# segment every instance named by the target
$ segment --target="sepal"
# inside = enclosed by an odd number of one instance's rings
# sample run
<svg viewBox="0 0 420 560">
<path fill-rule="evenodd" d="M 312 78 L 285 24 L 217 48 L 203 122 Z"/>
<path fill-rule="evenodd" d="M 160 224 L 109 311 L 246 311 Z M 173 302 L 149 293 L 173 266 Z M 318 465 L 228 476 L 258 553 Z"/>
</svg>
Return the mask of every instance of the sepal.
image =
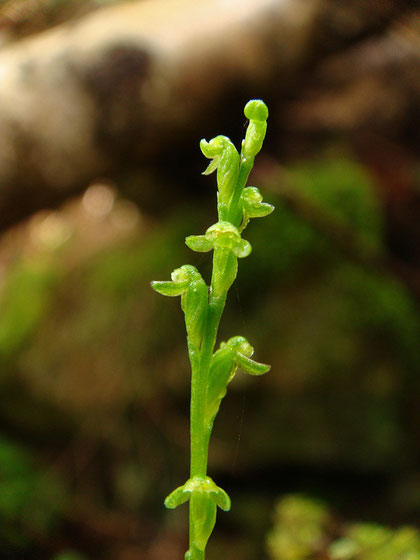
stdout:
<svg viewBox="0 0 420 560">
<path fill-rule="evenodd" d="M 151 287 L 157 292 L 162 295 L 173 297 L 181 295 L 188 287 L 188 282 L 160 281 L 151 281 Z"/>
<path fill-rule="evenodd" d="M 174 509 L 189 500 L 191 494 L 184 490 L 184 485 L 177 488 L 171 493 L 167 496 L 164 502 L 165 507 L 169 509 Z"/>
</svg>

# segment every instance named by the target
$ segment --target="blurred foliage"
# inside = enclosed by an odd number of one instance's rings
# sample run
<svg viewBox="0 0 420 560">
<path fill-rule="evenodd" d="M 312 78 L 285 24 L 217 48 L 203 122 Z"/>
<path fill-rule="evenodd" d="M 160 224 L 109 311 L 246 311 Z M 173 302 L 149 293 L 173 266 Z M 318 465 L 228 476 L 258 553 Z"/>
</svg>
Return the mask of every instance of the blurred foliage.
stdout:
<svg viewBox="0 0 420 560">
<path fill-rule="evenodd" d="M 58 520 L 65 507 L 65 493 L 62 485 L 52 471 L 46 472 L 36 465 L 31 453 L 27 451 L 21 446 L 0 436 L 0 551 L 2 555 L 10 552 L 11 548 L 24 549 L 31 544 L 32 538 L 47 535 Z"/>
<path fill-rule="evenodd" d="M 356 559 L 365 560 L 420 560 L 420 534 L 414 527 L 405 527 L 398 529 L 392 529 L 372 524 L 366 524 L 349 525 L 344 537 L 332 543 L 329 548 L 329 552 L 332 560 L 352 560 Z"/>
<path fill-rule="evenodd" d="M 86 557 L 82 555 L 72 551 L 65 551 L 55 556 L 53 560 L 86 560 Z"/>
<path fill-rule="evenodd" d="M 26 261 L 12 269 L 8 275 L 6 283 L 1 293 L 0 312 L 2 319 L 0 323 L 0 363 L 17 355 L 36 328 L 47 311 L 49 302 L 52 294 L 52 290 L 56 285 L 59 275 L 53 262 L 40 259 Z"/>
<path fill-rule="evenodd" d="M 276 505 L 275 526 L 268 538 L 268 544 L 272 559 L 279 560 L 303 560 L 312 556 L 318 551 L 322 545 L 325 529 L 330 521 L 330 516 L 326 507 L 320 503 L 304 497 L 296 496 L 287 496 Z"/>
<path fill-rule="evenodd" d="M 338 155 L 295 163 L 287 168 L 287 175 L 280 173 L 270 180 L 269 190 L 275 193 L 279 191 L 279 187 L 286 179 L 289 184 L 289 189 L 295 192 L 322 212 L 322 218 L 331 220 L 347 227 L 363 241 L 372 248 L 380 249 L 382 245 L 382 227 L 381 210 L 373 188 L 372 180 L 362 166 L 348 157 Z M 250 234 L 258 245 L 252 260 L 261 267 L 265 266 L 268 278 L 282 274 L 283 281 L 295 276 L 303 266 L 318 269 L 320 264 L 325 264 L 340 257 L 339 248 L 335 245 L 335 241 L 316 231 L 307 221 L 305 216 L 300 216 L 290 211 L 282 201 L 281 196 L 274 199 L 277 211 L 270 216 L 269 224 L 263 224 L 250 230 Z M 272 244 L 265 244 L 261 241 L 268 236 L 272 240 Z"/>
<path fill-rule="evenodd" d="M 328 508 L 316 500 L 307 497 L 296 495 L 290 495 L 281 499 L 276 506 L 274 526 L 267 538 L 267 544 L 271 560 L 420 560 L 420 533 L 413 527 L 405 527 L 393 529 L 375 524 L 363 523 L 338 526 Z"/>
</svg>

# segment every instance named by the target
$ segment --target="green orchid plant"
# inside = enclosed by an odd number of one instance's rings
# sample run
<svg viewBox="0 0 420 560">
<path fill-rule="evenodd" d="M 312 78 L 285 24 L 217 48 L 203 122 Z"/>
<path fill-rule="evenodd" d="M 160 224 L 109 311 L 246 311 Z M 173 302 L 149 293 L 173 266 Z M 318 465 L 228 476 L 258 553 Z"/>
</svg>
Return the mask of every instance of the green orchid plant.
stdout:
<svg viewBox="0 0 420 560">
<path fill-rule="evenodd" d="M 190 543 L 185 560 L 204 560 L 207 542 L 215 525 L 217 506 L 227 512 L 230 508 L 230 498 L 207 474 L 208 448 L 214 421 L 229 383 L 235 375 L 238 368 L 251 375 L 260 375 L 269 371 L 270 366 L 252 360 L 253 348 L 243 336 L 236 336 L 220 344 L 220 348 L 215 352 L 216 338 L 228 291 L 237 276 L 238 259 L 246 257 L 251 253 L 251 245 L 241 235 L 251 218 L 264 217 L 271 213 L 275 207 L 264 202 L 259 190 L 246 184 L 256 156 L 261 149 L 267 128 L 268 108 L 262 100 L 250 100 L 243 111 L 249 122 L 240 155 L 228 136 L 218 136 L 209 141 L 201 140 L 200 147 L 203 153 L 211 162 L 203 174 L 207 175 L 217 170 L 217 200 L 218 222 L 208 228 L 204 235 L 194 235 L 186 238 L 186 245 L 194 251 L 201 252 L 213 251 L 213 266 L 210 288 L 193 265 L 185 265 L 173 271 L 170 281 L 156 281 L 151 284 L 155 291 L 165 296 L 181 296 L 181 306 L 185 316 L 188 351 L 191 367 L 191 413 L 190 420 L 191 454 L 190 477 L 186 483 L 172 492 L 165 500 L 165 506 L 171 509 L 189 501 L 190 509 Z"/>
</svg>

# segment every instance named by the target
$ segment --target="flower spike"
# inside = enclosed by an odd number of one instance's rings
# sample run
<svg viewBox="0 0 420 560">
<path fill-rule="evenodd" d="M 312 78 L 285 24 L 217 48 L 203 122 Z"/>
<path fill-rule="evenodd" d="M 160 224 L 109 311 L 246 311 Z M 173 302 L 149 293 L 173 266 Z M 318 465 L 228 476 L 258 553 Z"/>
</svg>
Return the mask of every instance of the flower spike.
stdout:
<svg viewBox="0 0 420 560">
<path fill-rule="evenodd" d="M 205 235 L 190 235 L 185 240 L 188 247 L 197 252 L 213 251 L 213 269 L 209 289 L 197 269 L 189 264 L 173 270 L 170 281 L 151 282 L 153 289 L 164 296 L 181 296 L 181 306 L 185 316 L 189 357 L 191 365 L 191 453 L 190 478 L 186 483 L 173 491 L 165 500 L 166 507 L 172 509 L 188 501 L 190 516 L 189 527 L 190 531 L 189 548 L 185 555 L 185 560 L 205 560 L 205 548 L 215 524 L 217 507 L 225 511 L 230 510 L 230 498 L 207 474 L 208 448 L 213 423 L 229 383 L 239 369 L 251 375 L 263 375 L 271 366 L 252 360 L 253 348 L 244 337 L 236 336 L 220 344 L 220 348 L 215 352 L 217 334 L 228 291 L 236 278 L 238 267 L 238 259 L 247 257 L 252 249 L 250 243 L 241 237 L 241 233 L 251 218 L 266 216 L 274 209 L 271 205 L 264 202 L 257 187 L 245 187 L 256 155 L 260 151 L 266 132 L 268 109 L 262 100 L 251 100 L 243 110 L 249 122 L 240 155 L 228 137 L 219 135 L 209 141 L 201 140 L 200 147 L 204 155 L 211 160 L 203 174 L 207 175 L 217 170 L 217 199 L 218 221 L 206 230 Z"/>
</svg>

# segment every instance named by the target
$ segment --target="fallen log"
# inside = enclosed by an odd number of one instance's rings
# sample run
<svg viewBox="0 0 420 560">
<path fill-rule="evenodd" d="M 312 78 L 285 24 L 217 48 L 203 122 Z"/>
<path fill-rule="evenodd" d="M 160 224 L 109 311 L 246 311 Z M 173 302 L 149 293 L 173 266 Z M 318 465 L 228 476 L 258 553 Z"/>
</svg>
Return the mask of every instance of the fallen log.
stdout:
<svg viewBox="0 0 420 560">
<path fill-rule="evenodd" d="M 137 158 L 140 164 L 166 146 L 170 145 L 181 131 L 194 129 L 196 137 L 203 132 L 199 126 L 221 99 L 231 92 L 242 91 L 244 97 L 261 95 L 273 80 L 303 59 L 319 4 L 318 0 L 237 0 L 210 2 L 203 0 L 146 0 L 101 9 L 79 20 L 62 25 L 8 46 L 0 55 L 0 228 L 6 227 L 38 208 L 54 205 L 84 188 L 94 177 L 106 175 L 125 160 Z"/>
</svg>

